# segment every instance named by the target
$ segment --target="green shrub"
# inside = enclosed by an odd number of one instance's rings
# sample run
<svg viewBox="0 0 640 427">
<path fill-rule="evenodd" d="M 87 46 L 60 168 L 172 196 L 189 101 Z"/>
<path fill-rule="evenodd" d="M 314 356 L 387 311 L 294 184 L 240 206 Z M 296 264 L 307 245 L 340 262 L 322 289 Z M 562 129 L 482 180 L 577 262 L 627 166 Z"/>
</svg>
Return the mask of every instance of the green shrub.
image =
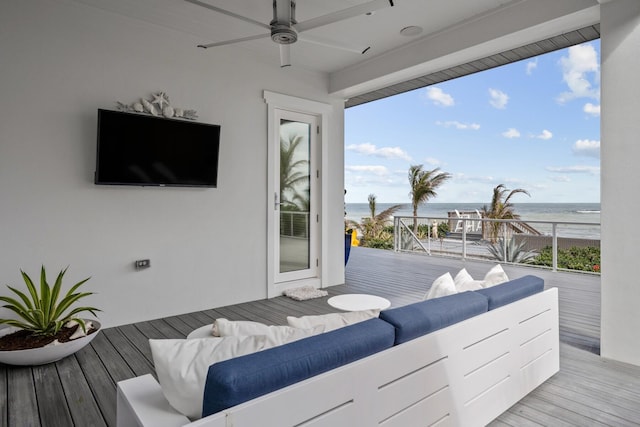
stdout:
<svg viewBox="0 0 640 427">
<path fill-rule="evenodd" d="M 363 246 L 371 248 L 384 249 L 393 249 L 393 239 L 391 238 L 374 238 L 368 240 L 364 242 Z"/>
<path fill-rule="evenodd" d="M 570 249 L 558 249 L 558 268 L 582 271 L 600 272 L 600 247 L 571 247 Z M 551 246 L 545 246 L 534 259 L 527 261 L 528 264 L 552 267 L 552 250 Z"/>
<path fill-rule="evenodd" d="M 451 231 L 447 222 L 442 222 L 437 225 L 438 232 L 438 236 L 439 238 L 443 238 Z"/>
</svg>

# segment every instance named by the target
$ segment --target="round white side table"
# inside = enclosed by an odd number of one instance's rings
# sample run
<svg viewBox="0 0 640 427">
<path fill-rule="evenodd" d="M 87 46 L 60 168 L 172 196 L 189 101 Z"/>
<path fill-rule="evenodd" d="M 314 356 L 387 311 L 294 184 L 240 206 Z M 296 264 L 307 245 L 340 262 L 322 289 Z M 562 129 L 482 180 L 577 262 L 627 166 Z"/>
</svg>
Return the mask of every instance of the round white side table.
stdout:
<svg viewBox="0 0 640 427">
<path fill-rule="evenodd" d="M 187 339 L 204 338 L 213 338 L 212 332 L 213 324 L 208 324 L 194 330 L 187 335 Z"/>
<path fill-rule="evenodd" d="M 380 309 L 380 310 L 388 308 L 391 304 L 388 299 L 373 295 L 365 294 L 345 294 L 332 297 L 327 300 L 328 304 L 335 308 L 346 311 L 357 311 L 373 309 Z"/>
</svg>

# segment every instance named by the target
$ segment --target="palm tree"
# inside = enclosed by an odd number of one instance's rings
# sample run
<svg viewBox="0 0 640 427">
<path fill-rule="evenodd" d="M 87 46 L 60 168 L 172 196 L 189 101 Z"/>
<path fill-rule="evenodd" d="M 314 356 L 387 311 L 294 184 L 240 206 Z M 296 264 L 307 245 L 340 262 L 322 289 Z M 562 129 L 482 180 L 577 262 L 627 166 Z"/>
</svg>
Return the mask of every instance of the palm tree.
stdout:
<svg viewBox="0 0 640 427">
<path fill-rule="evenodd" d="M 375 214 L 376 208 L 376 195 L 372 193 L 373 194 L 369 194 L 368 199 L 369 209 L 371 214 L 371 218 L 373 218 L 377 215 Z"/>
<path fill-rule="evenodd" d="M 280 194 L 282 205 L 286 210 L 297 209 L 293 205 L 301 210 L 308 209 L 309 201 L 309 174 L 304 172 L 309 162 L 305 159 L 296 159 L 296 152 L 298 145 L 303 141 L 303 136 L 297 135 L 288 140 L 281 138 L 280 143 Z M 301 195 L 299 190 L 300 186 L 304 188 Z M 293 203 L 298 200 L 298 203 Z"/>
<path fill-rule="evenodd" d="M 412 203 L 414 220 L 413 225 L 413 229 L 414 235 L 417 231 L 417 216 L 418 206 L 423 203 L 426 203 L 428 199 L 432 198 L 437 196 L 436 189 L 446 181 L 451 178 L 451 174 L 444 172 L 440 172 L 440 168 L 436 168 L 432 170 L 423 170 L 423 165 L 412 165 L 409 169 L 408 177 L 411 188 L 410 195 Z"/>
<path fill-rule="evenodd" d="M 520 215 L 516 214 L 513 205 L 510 201 L 515 194 L 522 193 L 530 196 L 528 191 L 520 188 L 509 190 L 504 184 L 500 184 L 493 189 L 493 195 L 490 207 L 488 209 L 486 205 L 482 208 L 483 212 L 483 217 L 493 219 L 519 219 Z M 492 243 L 495 243 L 498 237 L 501 224 L 497 222 L 490 222 L 490 239 Z"/>
<path fill-rule="evenodd" d="M 371 193 L 368 197 L 369 207 L 371 217 L 363 218 L 360 224 L 352 221 L 349 224 L 361 231 L 363 243 L 363 247 L 375 240 L 389 240 L 392 236 L 385 231 L 385 227 L 391 219 L 394 213 L 401 208 L 401 204 L 391 206 L 378 214 L 376 214 L 376 195 Z"/>
</svg>

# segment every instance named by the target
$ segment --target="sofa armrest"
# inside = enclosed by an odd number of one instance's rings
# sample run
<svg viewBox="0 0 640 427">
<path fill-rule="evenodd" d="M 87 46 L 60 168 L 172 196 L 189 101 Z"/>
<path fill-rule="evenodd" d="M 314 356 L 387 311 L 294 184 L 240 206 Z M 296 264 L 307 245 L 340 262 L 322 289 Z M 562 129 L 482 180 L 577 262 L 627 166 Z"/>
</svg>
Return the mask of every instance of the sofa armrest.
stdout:
<svg viewBox="0 0 640 427">
<path fill-rule="evenodd" d="M 118 382 L 117 387 L 117 427 L 140 427 L 144 426 L 163 427 L 174 427 L 183 426 L 191 422 L 188 418 L 171 407 L 162 392 L 160 385 L 150 374 Z"/>
</svg>

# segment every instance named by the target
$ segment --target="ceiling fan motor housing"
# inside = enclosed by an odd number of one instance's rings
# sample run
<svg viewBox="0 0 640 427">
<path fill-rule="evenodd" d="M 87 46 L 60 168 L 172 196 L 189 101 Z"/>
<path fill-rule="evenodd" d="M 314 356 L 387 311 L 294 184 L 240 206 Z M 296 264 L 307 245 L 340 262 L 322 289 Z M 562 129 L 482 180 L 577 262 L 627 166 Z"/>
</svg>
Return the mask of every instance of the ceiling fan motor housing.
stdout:
<svg viewBox="0 0 640 427">
<path fill-rule="evenodd" d="M 294 0 L 273 0 L 273 19 L 270 24 L 271 30 L 271 37 L 273 41 L 279 44 L 291 44 L 296 42 L 298 37 L 297 32 L 293 27 L 297 22 L 295 18 L 295 12 L 296 4 Z M 281 7 L 277 7 L 279 3 Z"/>
<path fill-rule="evenodd" d="M 296 42 L 298 37 L 296 32 L 293 28 L 286 24 L 275 23 L 271 27 L 271 37 L 273 41 L 279 44 L 291 44 Z"/>
</svg>

